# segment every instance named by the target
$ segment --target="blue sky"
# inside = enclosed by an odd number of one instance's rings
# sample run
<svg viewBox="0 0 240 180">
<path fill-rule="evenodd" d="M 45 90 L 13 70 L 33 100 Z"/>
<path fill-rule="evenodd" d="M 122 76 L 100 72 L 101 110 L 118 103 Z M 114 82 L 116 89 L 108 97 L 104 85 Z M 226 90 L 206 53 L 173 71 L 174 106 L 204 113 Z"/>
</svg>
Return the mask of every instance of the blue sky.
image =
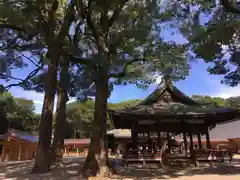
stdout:
<svg viewBox="0 0 240 180">
<path fill-rule="evenodd" d="M 175 85 L 183 92 L 190 96 L 194 94 L 214 96 L 226 98 L 233 96 L 240 96 L 240 86 L 234 87 L 230 87 L 220 83 L 222 77 L 220 76 L 209 75 L 207 71 L 208 64 L 204 63 L 201 59 L 190 63 L 191 67 L 189 76 L 184 80 L 178 81 Z M 132 99 L 143 99 L 155 89 L 160 81 L 160 77 L 158 81 L 146 90 L 139 90 L 136 86 L 132 85 L 122 86 L 115 86 L 110 98 L 109 97 L 109 102 L 117 102 L 124 101 Z M 43 102 L 43 94 L 30 91 L 25 91 L 18 87 L 14 87 L 9 90 L 13 96 L 33 100 L 36 106 L 36 112 L 40 114 Z M 179 43 L 187 42 L 179 33 L 172 35 L 172 31 L 171 33 L 166 31 L 162 33 L 165 40 L 174 40 Z M 29 71 L 34 67 L 30 66 L 24 69 L 15 71 L 11 74 L 15 77 L 23 78 L 27 76 Z M 0 83 L 4 81 L 0 81 Z"/>
<path fill-rule="evenodd" d="M 194 94 L 214 96 L 226 98 L 233 96 L 240 96 L 240 86 L 234 87 L 230 87 L 220 83 L 222 77 L 214 75 L 209 75 L 207 71 L 208 65 L 200 60 L 195 62 L 191 63 L 190 75 L 184 80 L 179 81 L 174 84 L 183 92 L 190 96 Z M 120 86 L 115 86 L 110 98 L 109 97 L 109 102 L 117 102 L 124 101 L 132 99 L 142 99 L 144 98 L 153 91 L 154 91 L 160 81 L 159 77 L 159 81 L 152 85 L 147 90 L 143 90 L 139 89 L 134 85 Z M 32 91 L 25 91 L 18 87 L 14 87 L 10 89 L 10 91 L 14 97 L 20 97 L 28 99 L 33 100 L 36 106 L 36 112 L 40 114 L 43 100 L 43 94 Z M 26 74 L 25 71 L 20 71 L 16 72 L 19 76 Z"/>
</svg>

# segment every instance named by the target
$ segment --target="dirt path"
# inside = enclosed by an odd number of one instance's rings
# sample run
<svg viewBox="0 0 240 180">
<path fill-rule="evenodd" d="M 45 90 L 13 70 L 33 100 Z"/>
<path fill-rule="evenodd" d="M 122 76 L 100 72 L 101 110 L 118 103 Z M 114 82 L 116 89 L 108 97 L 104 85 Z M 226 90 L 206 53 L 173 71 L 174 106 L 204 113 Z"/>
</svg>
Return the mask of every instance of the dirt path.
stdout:
<svg viewBox="0 0 240 180">
<path fill-rule="evenodd" d="M 115 180 L 113 179 L 120 180 L 124 179 L 127 180 L 155 180 L 159 179 L 188 180 L 240 180 L 240 156 L 235 156 L 232 164 L 226 163 L 217 163 L 214 167 L 210 167 L 208 164 L 201 164 L 200 168 L 189 168 L 185 169 L 179 168 L 166 168 L 165 170 L 153 167 L 145 168 L 134 166 L 126 168 L 118 168 L 117 174 L 112 176 L 108 178 L 104 178 L 104 180 Z M 29 173 L 33 164 L 32 161 L 19 162 L 7 163 L 0 167 L 0 179 L 9 180 L 72 180 L 85 180 L 78 175 L 78 171 L 82 165 L 85 159 L 77 158 L 64 158 L 64 167 L 60 168 L 54 168 L 50 173 L 38 175 L 34 175 Z M 99 178 L 88 178 L 91 179 L 99 179 Z"/>
</svg>

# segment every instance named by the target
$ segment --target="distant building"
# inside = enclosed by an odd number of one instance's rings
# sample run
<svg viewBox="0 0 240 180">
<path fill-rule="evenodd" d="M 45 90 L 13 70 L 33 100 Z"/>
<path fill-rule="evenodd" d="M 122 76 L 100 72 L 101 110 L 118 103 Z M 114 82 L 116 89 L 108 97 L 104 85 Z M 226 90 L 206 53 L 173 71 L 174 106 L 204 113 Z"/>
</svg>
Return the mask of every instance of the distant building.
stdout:
<svg viewBox="0 0 240 180">
<path fill-rule="evenodd" d="M 1 147 L 1 159 L 4 161 L 15 161 L 19 160 L 20 161 L 25 160 L 29 160 L 33 159 L 34 155 L 35 151 L 36 152 L 38 137 L 36 136 L 30 135 L 30 134 L 19 131 L 18 130 L 10 129 L 5 135 L 1 135 L 2 140 Z"/>
<path fill-rule="evenodd" d="M 239 120 L 237 119 L 238 120 L 229 121 L 224 123 L 218 124 L 209 132 L 211 133 L 209 133 L 212 140 L 212 143 L 214 143 L 221 147 L 222 146 L 226 146 L 226 145 L 235 151 L 239 152 L 240 150 L 240 118 Z M 216 143 L 217 142 L 219 143 Z"/>
<path fill-rule="evenodd" d="M 88 148 L 90 144 L 90 139 L 65 139 L 64 142 L 64 156 L 81 156 L 86 157 L 88 153 Z"/>
<path fill-rule="evenodd" d="M 2 135 L 0 135 L 0 158 L 4 161 L 15 161 L 32 160 L 37 149 L 38 136 L 35 136 L 31 134 L 13 129 L 10 129 L 6 134 Z M 88 147 L 90 143 L 90 139 L 65 139 L 64 142 L 64 156 L 86 156 L 88 153 Z"/>
</svg>

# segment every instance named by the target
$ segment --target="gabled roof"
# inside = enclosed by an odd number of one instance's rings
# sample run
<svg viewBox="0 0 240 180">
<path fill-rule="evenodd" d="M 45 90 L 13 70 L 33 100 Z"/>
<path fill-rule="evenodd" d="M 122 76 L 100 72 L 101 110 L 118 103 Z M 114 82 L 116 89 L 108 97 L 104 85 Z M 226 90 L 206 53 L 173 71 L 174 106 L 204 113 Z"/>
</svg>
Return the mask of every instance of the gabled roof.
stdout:
<svg viewBox="0 0 240 180">
<path fill-rule="evenodd" d="M 18 130 L 12 129 L 11 129 L 6 133 L 5 137 L 15 137 L 15 138 L 31 142 L 35 143 L 38 142 L 38 136 L 35 136 L 28 133 L 23 132 Z"/>
<path fill-rule="evenodd" d="M 113 111 L 115 110 L 109 110 L 110 114 L 120 114 L 131 115 L 135 114 L 140 115 L 201 115 L 208 114 L 225 113 L 234 111 L 236 111 L 230 108 L 217 108 L 212 106 L 208 106 L 205 104 L 201 104 L 193 100 L 193 99 L 186 95 L 182 92 L 176 87 L 175 87 L 170 79 L 165 77 L 162 82 L 154 92 L 150 94 L 147 98 L 135 106 L 121 110 Z"/>
<path fill-rule="evenodd" d="M 170 94 L 173 101 L 178 102 L 187 105 L 194 105 L 199 106 L 201 105 L 197 102 L 193 100 L 193 99 L 186 95 L 182 92 L 176 87 L 173 84 L 171 80 L 168 76 L 165 76 L 162 80 L 162 81 L 158 87 L 157 87 L 155 91 L 150 94 L 146 99 L 142 101 L 139 105 L 149 105 L 154 103 L 162 99 L 160 98 L 163 97 L 166 93 L 166 92 Z"/>
<path fill-rule="evenodd" d="M 118 128 L 124 128 L 129 127 L 129 120 L 133 119 L 136 121 L 155 119 L 154 122 L 161 121 L 166 122 L 165 120 L 173 118 L 181 120 L 179 122 L 185 121 L 187 115 L 189 117 L 188 119 L 192 121 L 201 119 L 210 126 L 218 123 L 223 122 L 240 117 L 240 111 L 236 109 L 228 108 L 223 108 L 212 106 L 214 105 L 201 104 L 195 101 L 191 98 L 187 96 L 174 86 L 169 77 L 165 77 L 162 82 L 154 92 L 150 94 L 147 98 L 135 106 L 127 108 L 120 110 L 108 110 L 113 127 Z M 204 121 L 207 120 L 207 122 Z"/>
</svg>

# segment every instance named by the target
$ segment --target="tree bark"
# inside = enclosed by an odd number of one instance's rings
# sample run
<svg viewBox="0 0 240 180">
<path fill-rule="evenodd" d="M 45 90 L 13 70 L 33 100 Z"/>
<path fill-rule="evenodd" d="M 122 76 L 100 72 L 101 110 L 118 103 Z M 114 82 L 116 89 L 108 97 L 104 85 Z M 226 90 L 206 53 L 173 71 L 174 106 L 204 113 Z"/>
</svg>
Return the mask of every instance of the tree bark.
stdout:
<svg viewBox="0 0 240 180">
<path fill-rule="evenodd" d="M 108 79 L 106 78 L 102 78 L 101 82 L 97 82 L 96 85 L 96 93 L 95 106 L 94 119 L 93 124 L 95 129 L 92 132 L 91 142 L 90 145 L 88 154 L 83 167 L 82 171 L 85 176 L 103 176 L 110 172 L 110 164 L 108 160 L 107 149 L 107 143 L 105 142 L 106 136 L 106 126 L 107 110 L 108 88 Z"/>
<path fill-rule="evenodd" d="M 32 170 L 32 173 L 45 173 L 49 171 L 50 169 L 50 157 L 52 129 L 52 125 L 53 111 L 55 95 L 56 92 L 57 74 L 58 60 L 59 62 L 58 56 L 55 55 L 56 52 L 49 52 L 50 54 L 47 76 L 45 80 L 44 88 L 45 94 L 44 98 L 44 102 L 42 110 L 41 118 L 39 126 L 39 137 L 37 149 L 35 162 L 34 166 Z"/>
<path fill-rule="evenodd" d="M 64 150 L 64 131 L 63 133 L 65 122 L 66 124 L 66 104 L 68 100 L 68 96 L 67 92 L 69 83 L 69 76 L 68 71 L 69 65 L 69 61 L 63 59 L 60 66 L 61 66 L 60 79 L 58 94 L 58 100 L 56 114 L 56 125 L 54 133 L 54 137 L 52 147 L 52 164 L 54 164 L 57 166 L 61 166 L 63 163 L 62 159 Z"/>
</svg>

